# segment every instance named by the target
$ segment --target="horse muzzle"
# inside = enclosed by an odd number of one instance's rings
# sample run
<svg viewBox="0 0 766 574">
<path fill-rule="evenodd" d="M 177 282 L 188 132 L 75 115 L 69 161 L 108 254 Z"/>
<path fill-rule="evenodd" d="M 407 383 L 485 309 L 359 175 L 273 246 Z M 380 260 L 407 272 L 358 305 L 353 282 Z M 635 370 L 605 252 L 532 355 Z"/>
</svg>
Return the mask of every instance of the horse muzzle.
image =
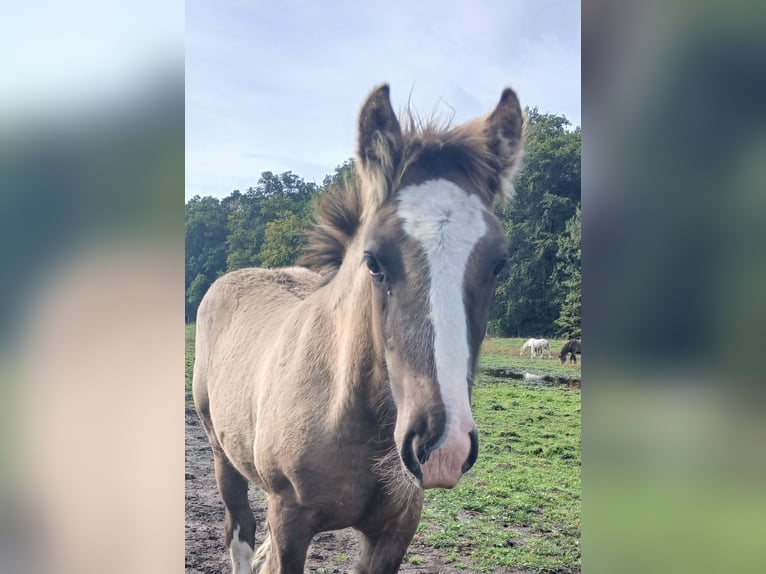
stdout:
<svg viewBox="0 0 766 574">
<path fill-rule="evenodd" d="M 463 474 L 472 467 L 478 457 L 478 434 L 472 420 L 467 431 L 467 425 L 451 424 L 446 434 L 442 433 L 438 436 L 426 432 L 422 433 L 411 431 L 405 436 L 400 453 L 402 461 L 407 469 L 419 482 L 424 489 L 433 488 L 452 488 L 456 486 Z"/>
</svg>

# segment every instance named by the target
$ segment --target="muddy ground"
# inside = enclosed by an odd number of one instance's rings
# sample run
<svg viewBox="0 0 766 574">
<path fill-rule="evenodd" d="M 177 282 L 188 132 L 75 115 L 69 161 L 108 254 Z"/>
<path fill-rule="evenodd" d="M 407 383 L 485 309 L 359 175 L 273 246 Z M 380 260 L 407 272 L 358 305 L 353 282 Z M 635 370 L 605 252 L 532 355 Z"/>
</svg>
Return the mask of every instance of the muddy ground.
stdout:
<svg viewBox="0 0 766 574">
<path fill-rule="evenodd" d="M 185 494 L 186 520 L 185 526 L 186 552 L 185 570 L 187 574 L 218 574 L 231 572 L 223 532 L 224 510 L 216 487 L 212 459 L 212 454 L 203 430 L 195 413 L 189 410 L 186 415 L 186 490 Z M 306 566 L 306 572 L 342 573 L 350 570 L 358 547 L 355 533 L 351 528 L 339 531 L 322 533 L 316 536 L 309 550 Z M 443 561 L 444 549 L 436 549 L 425 545 L 415 538 L 399 571 L 413 574 L 428 573 L 469 574 L 475 571 L 468 569 L 458 569 Z M 265 498 L 255 487 L 251 487 L 250 500 L 258 526 L 256 534 L 256 546 L 262 542 L 265 531 L 262 526 L 265 518 Z M 523 573 L 517 570 L 499 569 L 495 573 Z M 458 561 L 466 564 L 470 563 L 467 556 L 460 556 Z M 418 564 L 407 562 L 410 556 L 416 556 Z"/>
</svg>

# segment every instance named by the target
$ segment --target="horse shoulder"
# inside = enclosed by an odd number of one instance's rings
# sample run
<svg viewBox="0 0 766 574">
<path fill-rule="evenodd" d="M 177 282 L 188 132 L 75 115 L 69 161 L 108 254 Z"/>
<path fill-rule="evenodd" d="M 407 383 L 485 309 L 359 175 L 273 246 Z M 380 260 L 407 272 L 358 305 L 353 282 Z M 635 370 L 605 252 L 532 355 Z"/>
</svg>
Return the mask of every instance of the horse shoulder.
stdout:
<svg viewBox="0 0 766 574">
<path fill-rule="evenodd" d="M 303 268 L 270 269 L 248 268 L 228 273 L 217 280 L 211 287 L 201 303 L 197 319 L 197 341 L 193 387 L 196 404 L 205 408 L 215 435 L 226 436 L 224 447 L 231 456 L 233 462 L 251 457 L 255 431 L 253 420 L 256 416 L 259 397 L 273 378 L 268 375 L 281 367 L 275 361 L 285 358 L 285 350 L 291 347 L 290 325 L 300 326 L 300 307 L 306 297 L 316 289 L 321 279 L 317 274 Z"/>
</svg>

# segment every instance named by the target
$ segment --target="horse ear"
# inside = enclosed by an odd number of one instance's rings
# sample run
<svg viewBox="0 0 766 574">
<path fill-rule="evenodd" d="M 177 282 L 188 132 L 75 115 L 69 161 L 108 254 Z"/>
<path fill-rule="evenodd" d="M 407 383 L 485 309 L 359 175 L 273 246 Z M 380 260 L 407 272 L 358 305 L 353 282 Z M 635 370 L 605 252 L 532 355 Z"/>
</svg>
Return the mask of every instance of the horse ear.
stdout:
<svg viewBox="0 0 766 574">
<path fill-rule="evenodd" d="M 499 167 L 502 197 L 509 200 L 513 195 L 513 179 L 520 169 L 523 150 L 523 142 L 526 125 L 525 115 L 522 111 L 517 95 L 511 88 L 506 88 L 502 93 L 500 101 L 493 112 L 487 117 L 485 129 L 488 137 L 490 151 L 495 158 Z"/>
<path fill-rule="evenodd" d="M 403 146 L 401 128 L 391 105 L 388 85 L 384 84 L 374 88 L 361 108 L 358 121 L 358 142 L 357 153 L 362 175 L 368 180 L 366 188 L 372 190 L 370 199 L 376 207 L 384 201 L 392 185 L 395 170 L 400 160 Z"/>
</svg>

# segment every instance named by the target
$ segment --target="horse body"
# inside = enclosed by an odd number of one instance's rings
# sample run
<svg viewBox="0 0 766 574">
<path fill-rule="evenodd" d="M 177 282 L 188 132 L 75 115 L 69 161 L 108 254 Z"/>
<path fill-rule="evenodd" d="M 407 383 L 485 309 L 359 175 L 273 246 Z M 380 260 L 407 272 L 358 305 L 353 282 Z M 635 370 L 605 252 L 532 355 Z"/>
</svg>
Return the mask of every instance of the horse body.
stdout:
<svg viewBox="0 0 766 574">
<path fill-rule="evenodd" d="M 570 358 L 571 362 L 577 363 L 576 354 L 581 354 L 582 347 L 581 343 L 581 339 L 571 339 L 563 346 L 559 355 L 559 359 L 562 364 L 566 362 L 566 355 L 570 353 Z"/>
<path fill-rule="evenodd" d="M 360 112 L 358 166 L 361 183 L 325 204 L 321 224 L 315 231 L 305 260 L 324 274 L 297 267 L 277 270 L 247 269 L 224 275 L 210 289 L 199 308 L 193 388 L 195 404 L 212 446 L 218 484 L 226 509 L 225 532 L 235 574 L 303 572 L 307 548 L 315 533 L 352 526 L 362 534 L 362 551 L 356 565 L 356 572 L 396 572 L 419 522 L 424 488 L 454 487 L 478 454 L 477 433 L 470 408 L 470 390 L 497 277 L 507 258 L 506 241 L 491 204 L 504 194 L 504 182 L 517 170 L 523 120 L 516 95 L 508 89 L 489 118 L 450 130 L 411 127 L 403 134 L 389 102 L 387 85 L 374 90 Z M 248 480 L 267 492 L 268 535 L 262 546 L 254 552 L 255 522 L 247 500 Z"/>
<path fill-rule="evenodd" d="M 548 358 L 551 358 L 550 343 L 547 339 L 541 339 L 533 339 L 532 347 L 534 354 L 533 356 L 538 356 L 542 357 L 544 353 L 547 353 Z"/>
<path fill-rule="evenodd" d="M 529 338 L 521 347 L 519 355 L 522 356 L 526 349 L 530 349 L 530 357 L 534 358 L 538 356 L 542 357 L 543 354 L 547 352 L 549 358 L 551 357 L 550 346 L 550 342 L 546 339 Z"/>
<path fill-rule="evenodd" d="M 213 436 L 232 461 L 245 461 L 245 466 L 238 468 L 249 480 L 271 487 L 274 480 L 268 470 L 269 457 L 280 451 L 295 453 L 300 460 L 302 450 L 315 450 L 322 445 L 313 444 L 323 436 L 333 440 L 340 435 L 339 423 L 348 424 L 347 414 L 357 412 L 345 400 L 348 389 L 346 380 L 359 380 L 353 373 L 333 367 L 334 349 L 347 347 L 350 339 L 362 345 L 368 333 L 361 329 L 353 330 L 341 320 L 352 315 L 341 302 L 317 296 L 316 290 L 322 276 L 302 268 L 276 270 L 246 269 L 227 274 L 212 287 L 200 311 L 200 316 L 210 318 L 198 338 L 200 356 L 209 355 L 197 361 L 195 391 L 199 403 L 210 402 L 210 420 Z M 263 457 L 263 464 L 251 465 L 248 461 L 254 451 Z M 282 428 L 286 430 L 276 437 L 258 430 Z M 298 401 L 281 401 L 284 396 L 305 397 Z M 280 373 L 277 385 L 274 373 Z M 332 407 L 318 409 L 317 404 Z M 346 294 L 349 303 L 354 299 Z"/>
<path fill-rule="evenodd" d="M 282 554 L 278 572 L 302 568 L 307 543 L 316 532 L 364 525 L 365 520 L 390 522 L 401 515 L 419 514 L 422 492 L 403 483 L 411 509 L 388 503 L 378 517 L 367 512 L 384 493 L 375 463 L 386 447 L 379 443 L 380 428 L 392 427 L 391 413 L 380 413 L 376 406 L 385 390 L 385 374 L 370 364 L 347 362 L 344 368 L 332 367 L 333 359 L 343 363 L 343 353 L 335 355 L 334 350 L 369 343 L 369 330 L 356 329 L 346 319 L 354 312 L 344 307 L 359 299 L 348 293 L 341 299 L 316 292 L 321 276 L 304 269 L 273 270 L 249 269 L 227 274 L 213 285 L 198 313 L 208 323 L 198 330 L 199 359 L 195 362 L 194 397 L 217 460 L 216 472 L 231 521 L 226 543 L 236 545 L 235 535 L 253 537 L 256 526 L 246 502 L 246 485 L 236 473 L 268 492 L 270 533 L 263 552 L 268 558 L 273 536 L 278 536 Z M 350 392 L 348 382 L 366 382 L 359 392 Z M 240 569 L 250 573 L 252 558 L 246 557 Z"/>
</svg>

